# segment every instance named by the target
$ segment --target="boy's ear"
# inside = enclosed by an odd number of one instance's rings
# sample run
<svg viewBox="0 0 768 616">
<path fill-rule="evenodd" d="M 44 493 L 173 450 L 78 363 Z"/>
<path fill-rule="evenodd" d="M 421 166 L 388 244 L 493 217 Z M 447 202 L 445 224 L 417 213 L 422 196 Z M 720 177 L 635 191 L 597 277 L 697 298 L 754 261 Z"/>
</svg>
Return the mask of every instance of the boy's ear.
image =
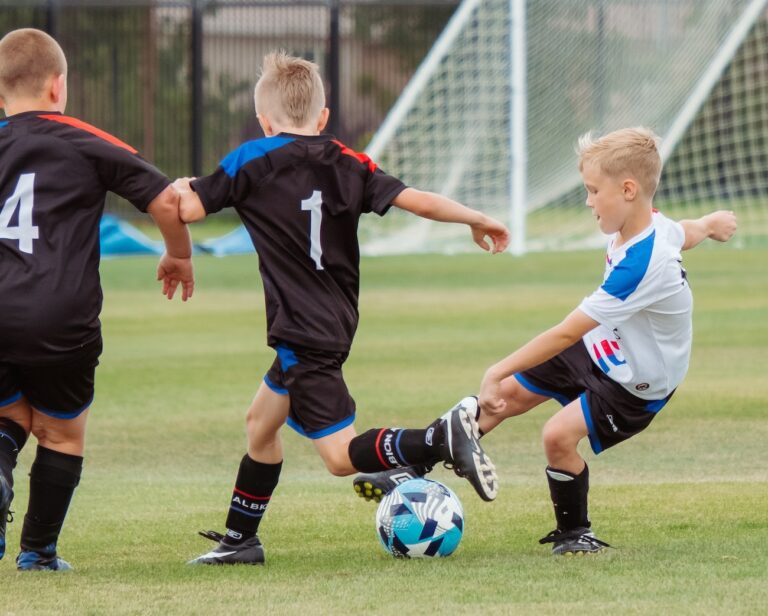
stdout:
<svg viewBox="0 0 768 616">
<path fill-rule="evenodd" d="M 65 100 L 66 92 L 66 75 L 60 74 L 61 75 L 51 77 L 47 90 L 46 95 L 50 96 L 51 102 L 58 104 Z"/>
<path fill-rule="evenodd" d="M 638 185 L 636 181 L 632 178 L 628 178 L 623 181 L 622 186 L 623 193 L 625 200 L 629 201 L 633 201 L 636 197 L 638 192 Z"/>
<path fill-rule="evenodd" d="M 327 125 L 329 118 L 330 112 L 328 108 L 323 108 L 320 113 L 317 123 L 317 131 L 322 132 Z"/>
</svg>

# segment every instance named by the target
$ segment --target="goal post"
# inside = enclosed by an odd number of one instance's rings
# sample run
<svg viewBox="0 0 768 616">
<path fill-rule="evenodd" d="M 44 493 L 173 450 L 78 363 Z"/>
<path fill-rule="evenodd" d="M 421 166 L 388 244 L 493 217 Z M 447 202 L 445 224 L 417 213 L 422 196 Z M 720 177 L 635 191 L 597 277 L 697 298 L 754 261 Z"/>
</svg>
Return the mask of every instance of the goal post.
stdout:
<svg viewBox="0 0 768 616">
<path fill-rule="evenodd" d="M 602 133 L 626 126 L 647 125 L 661 135 L 666 166 L 656 205 L 684 215 L 726 206 L 755 223 L 739 230 L 743 243 L 768 241 L 768 195 L 765 178 L 765 146 L 768 141 L 768 46 L 766 0 L 625 0 L 464 0 L 366 150 L 384 169 L 416 187 L 444 194 L 510 223 L 514 238 L 512 252 L 598 246 L 604 241 L 584 211 L 584 197 L 573 148 L 579 136 L 590 129 Z M 466 251 L 473 246 L 461 226 L 435 224 L 396 213 L 382 221 L 362 224 L 363 251 L 369 254 Z"/>
</svg>

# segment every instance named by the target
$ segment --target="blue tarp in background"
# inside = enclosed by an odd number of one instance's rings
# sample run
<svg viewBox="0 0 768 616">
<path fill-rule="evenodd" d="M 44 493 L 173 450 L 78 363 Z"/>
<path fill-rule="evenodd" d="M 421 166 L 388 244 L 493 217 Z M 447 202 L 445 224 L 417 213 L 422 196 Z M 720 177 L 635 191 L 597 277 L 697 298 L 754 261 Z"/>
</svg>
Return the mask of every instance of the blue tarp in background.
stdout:
<svg viewBox="0 0 768 616">
<path fill-rule="evenodd" d="M 102 257 L 112 257 L 134 255 L 162 255 L 164 248 L 163 241 L 154 241 L 132 225 L 111 214 L 103 214 L 100 225 L 100 244 Z M 210 239 L 194 247 L 196 252 L 204 252 L 219 256 L 251 253 L 255 252 L 251 239 L 244 227 L 241 225 L 233 231 L 219 238 Z"/>
</svg>

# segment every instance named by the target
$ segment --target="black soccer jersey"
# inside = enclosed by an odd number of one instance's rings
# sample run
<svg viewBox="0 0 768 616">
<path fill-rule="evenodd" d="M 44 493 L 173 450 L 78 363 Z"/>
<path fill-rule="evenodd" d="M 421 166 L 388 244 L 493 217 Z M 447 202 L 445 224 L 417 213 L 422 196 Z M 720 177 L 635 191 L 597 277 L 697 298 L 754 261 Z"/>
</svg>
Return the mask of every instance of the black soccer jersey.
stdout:
<svg viewBox="0 0 768 616">
<path fill-rule="evenodd" d="M 169 183 L 168 178 L 142 159 L 133 148 L 99 129 L 73 118 L 52 112 L 25 112 L 0 120 L 0 360 L 21 364 L 54 363 L 79 350 L 100 336 L 99 316 L 102 300 L 99 275 L 99 224 L 107 191 L 112 191 L 129 200 L 142 212 Z"/>
<path fill-rule="evenodd" d="M 247 142 L 226 156 L 213 174 L 191 182 L 207 212 L 211 214 L 231 205 L 236 209 L 251 237 L 258 254 L 260 271 L 264 285 L 269 344 L 274 346 L 279 339 L 312 349 L 347 352 L 358 324 L 359 252 L 357 232 L 360 214 L 372 212 L 382 215 L 389 209 L 391 201 L 406 187 L 401 181 L 385 174 L 365 155 L 354 152 L 329 135 L 304 136 L 282 133 L 277 136 Z"/>
</svg>

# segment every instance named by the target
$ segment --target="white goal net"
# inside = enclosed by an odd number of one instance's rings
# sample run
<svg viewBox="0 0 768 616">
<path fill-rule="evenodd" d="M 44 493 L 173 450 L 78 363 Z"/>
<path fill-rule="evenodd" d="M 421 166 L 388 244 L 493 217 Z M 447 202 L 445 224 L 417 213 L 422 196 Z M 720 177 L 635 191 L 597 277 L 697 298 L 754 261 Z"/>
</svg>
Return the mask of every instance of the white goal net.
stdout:
<svg viewBox="0 0 768 616">
<path fill-rule="evenodd" d="M 687 217 L 724 207 L 738 211 L 741 243 L 768 241 L 768 17 L 763 0 L 464 0 L 367 149 L 384 170 L 418 188 L 440 192 L 509 222 L 514 206 L 524 213 L 515 221 L 519 251 L 597 246 L 603 241 L 586 210 L 574 150 L 577 137 L 590 129 L 601 133 L 627 126 L 647 125 L 662 136 L 666 165 L 656 205 L 676 217 Z M 469 234 L 459 226 L 430 223 L 395 211 L 382 221 L 365 222 L 362 228 L 363 250 L 369 254 L 433 251 L 462 251 L 470 248 Z M 513 61 L 515 46 L 524 52 L 523 72 Z"/>
</svg>

